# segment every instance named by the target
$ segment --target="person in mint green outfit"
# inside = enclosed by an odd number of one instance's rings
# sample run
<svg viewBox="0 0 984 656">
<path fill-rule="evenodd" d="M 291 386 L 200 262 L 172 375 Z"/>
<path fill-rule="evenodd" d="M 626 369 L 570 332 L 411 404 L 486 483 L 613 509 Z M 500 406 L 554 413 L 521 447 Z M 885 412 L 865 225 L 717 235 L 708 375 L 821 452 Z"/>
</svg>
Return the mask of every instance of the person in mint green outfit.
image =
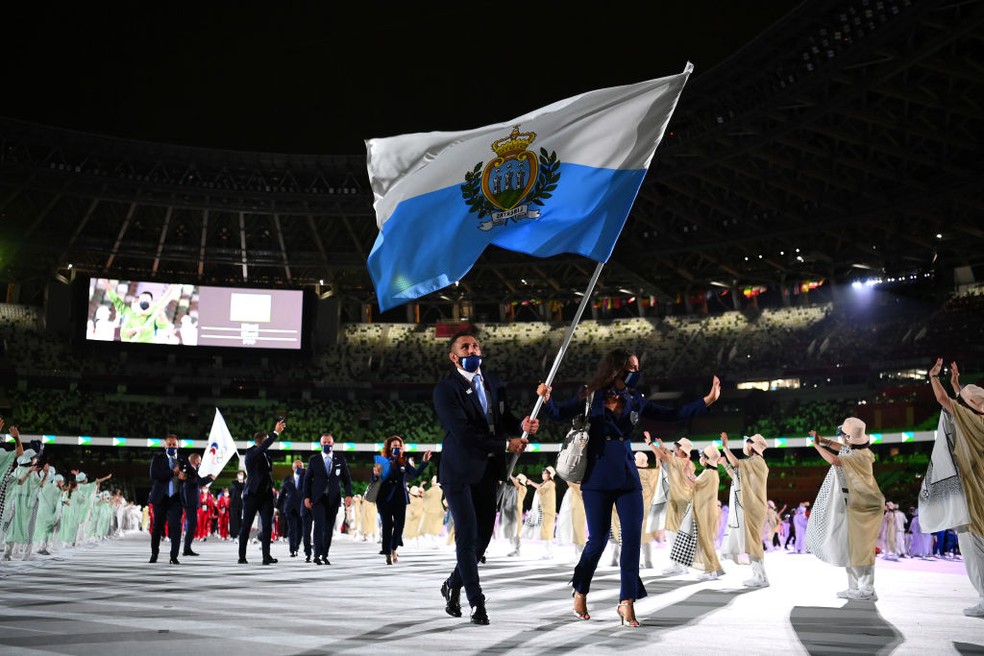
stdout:
<svg viewBox="0 0 984 656">
<path fill-rule="evenodd" d="M 168 285 L 162 297 L 156 303 L 152 293 L 145 290 L 136 295 L 129 305 L 117 293 L 107 279 L 100 279 L 107 296 L 115 308 L 120 324 L 120 341 L 126 342 L 147 343 L 156 342 L 155 337 L 159 331 L 171 329 L 172 325 L 164 310 L 181 288 L 176 285 Z"/>
<path fill-rule="evenodd" d="M 48 466 L 38 467 L 36 461 L 36 452 L 29 447 L 17 459 L 17 467 L 8 474 L 8 489 L 3 524 L 6 528 L 5 545 L 3 560 L 10 561 L 15 547 L 24 546 L 26 555 L 24 559 L 29 559 L 34 516 L 40 488 L 44 481 Z"/>
</svg>

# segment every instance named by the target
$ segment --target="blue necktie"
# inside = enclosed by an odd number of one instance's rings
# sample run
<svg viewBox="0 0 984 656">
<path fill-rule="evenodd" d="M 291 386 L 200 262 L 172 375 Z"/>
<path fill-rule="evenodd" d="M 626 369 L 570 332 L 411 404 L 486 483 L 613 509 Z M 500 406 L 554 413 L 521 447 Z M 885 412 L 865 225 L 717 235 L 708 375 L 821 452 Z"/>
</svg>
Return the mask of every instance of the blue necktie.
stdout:
<svg viewBox="0 0 984 656">
<path fill-rule="evenodd" d="M 477 393 L 479 400 L 485 414 L 488 415 L 489 411 L 488 401 L 482 381 L 482 378 L 480 374 L 476 374 L 473 378 L 473 384 Z"/>
<path fill-rule="evenodd" d="M 169 466 L 171 473 L 171 480 L 169 481 L 169 485 L 168 492 L 169 496 L 174 496 L 174 475 L 173 471 L 174 465 L 174 459 L 170 457 L 168 458 Z"/>
</svg>

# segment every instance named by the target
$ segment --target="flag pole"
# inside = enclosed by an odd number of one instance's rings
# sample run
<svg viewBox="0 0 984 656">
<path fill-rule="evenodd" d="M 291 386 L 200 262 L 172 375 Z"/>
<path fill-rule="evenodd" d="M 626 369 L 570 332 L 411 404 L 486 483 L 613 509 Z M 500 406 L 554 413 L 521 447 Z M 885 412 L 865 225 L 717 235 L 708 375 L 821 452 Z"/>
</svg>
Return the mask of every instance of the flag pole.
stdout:
<svg viewBox="0 0 984 656">
<path fill-rule="evenodd" d="M 553 380 L 557 373 L 561 362 L 585 309 L 591 301 L 592 293 L 604 266 L 604 262 L 599 262 L 590 280 L 575 314 L 574 318 L 567 331 L 545 382 L 548 387 L 552 385 Z M 507 469 L 506 480 L 510 479 L 520 453 L 513 453 L 510 463 Z M 543 397 L 538 396 L 530 417 L 535 419 L 543 404 Z M 522 435 L 524 439 L 528 438 L 528 434 L 525 430 Z"/>
</svg>

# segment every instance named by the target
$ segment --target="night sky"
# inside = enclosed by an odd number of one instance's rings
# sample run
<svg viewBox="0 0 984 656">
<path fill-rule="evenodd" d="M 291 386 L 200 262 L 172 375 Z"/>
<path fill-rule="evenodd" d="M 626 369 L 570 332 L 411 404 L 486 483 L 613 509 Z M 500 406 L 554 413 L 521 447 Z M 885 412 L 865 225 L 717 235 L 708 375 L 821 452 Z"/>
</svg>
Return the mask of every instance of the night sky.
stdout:
<svg viewBox="0 0 984 656">
<path fill-rule="evenodd" d="M 76 3 L 53 9 L 43 3 L 4 12 L 0 45 L 3 90 L 0 115 L 89 132 L 184 145 L 284 153 L 365 154 L 364 139 L 418 131 L 467 129 L 508 119 L 554 101 L 593 89 L 680 73 L 688 60 L 695 64 L 693 80 L 748 43 L 797 4 L 783 1 L 735 2 L 692 0 L 673 3 L 590 3 L 588 11 L 571 3 L 515 3 L 351 3 L 360 8 L 339 10 L 336 3 L 247 3 L 217 2 L 171 3 L 151 9 L 145 3 Z"/>
</svg>

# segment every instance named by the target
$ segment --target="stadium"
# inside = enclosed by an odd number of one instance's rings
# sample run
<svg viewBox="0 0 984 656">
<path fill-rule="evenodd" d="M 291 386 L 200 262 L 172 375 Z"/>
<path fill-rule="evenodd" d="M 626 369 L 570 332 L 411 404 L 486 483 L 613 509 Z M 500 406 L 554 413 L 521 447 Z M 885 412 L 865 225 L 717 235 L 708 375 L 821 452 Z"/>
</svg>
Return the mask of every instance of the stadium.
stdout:
<svg viewBox="0 0 984 656">
<path fill-rule="evenodd" d="M 80 469 L 91 479 L 113 474 L 103 487 L 143 506 L 152 487 L 147 468 L 169 434 L 178 435 L 183 451 L 204 451 L 218 410 L 242 454 L 253 434 L 286 416 L 288 429 L 272 452 L 274 481 L 320 450 L 319 437 L 328 431 L 348 460 L 356 493 L 363 493 L 385 438 L 399 434 L 416 457 L 430 449 L 439 462 L 444 431 L 434 410 L 433 387 L 450 373 L 447 338 L 464 328 L 478 332 L 488 365 L 505 380 L 513 409 L 528 415 L 537 402 L 536 387 L 554 370 L 554 395 L 573 396 L 612 348 L 638 353 L 646 397 L 676 406 L 704 396 L 714 375 L 723 383 L 721 397 L 708 415 L 684 422 L 643 421 L 640 427 L 670 443 L 686 436 L 698 449 L 758 433 L 768 439 L 769 499 L 789 508 L 814 499 L 830 467 L 813 449 L 809 431 L 832 437 L 847 416 L 866 422 L 880 491 L 903 510 L 915 509 L 939 431 L 940 405 L 927 380 L 936 358 L 958 363 L 961 383 L 984 385 L 984 261 L 980 215 L 984 205 L 980 47 L 984 2 L 827 0 L 759 10 L 733 24 L 739 43 L 705 67 L 699 57 L 607 263 L 589 291 L 594 261 L 573 253 L 541 258 L 490 246 L 459 281 L 383 312 L 367 264 L 379 231 L 365 154 L 310 153 L 295 135 L 292 150 L 250 149 L 270 138 L 196 137 L 193 131 L 121 122 L 119 129 L 80 110 L 57 115 L 40 96 L 0 109 L 0 266 L 6 301 L 0 304 L 0 406 L 6 450 L 12 449 L 11 425 L 44 448 L 45 460 L 64 474 Z M 557 72 L 558 82 L 526 95 L 516 110 L 475 106 L 464 92 L 450 124 L 369 123 L 359 140 L 383 134 L 476 127 L 579 93 L 677 72 L 685 61 L 664 59 L 612 74 Z M 514 469 L 535 481 L 555 457 L 569 425 L 546 421 Z M 145 339 L 127 338 L 119 316 L 141 294 L 149 294 L 166 319 Z M 857 654 L 914 648 L 929 639 L 875 623 Z M 782 653 L 851 653 L 850 636 L 832 647 L 803 628 L 794 615 Z M 948 625 L 947 653 L 980 653 L 981 645 L 960 641 L 980 626 Z M 233 459 L 215 480 L 214 490 L 230 486 L 238 471 Z M 285 646 L 283 653 L 320 653 L 321 644 Z M 728 505 L 730 480 L 722 474 L 718 499 Z M 441 94 L 457 71 L 449 71 L 430 94 Z M 961 597 L 974 594 L 961 571 Z M 541 639 L 527 634 L 512 640 L 535 645 Z M 637 434 L 634 450 L 649 451 Z"/>
</svg>

